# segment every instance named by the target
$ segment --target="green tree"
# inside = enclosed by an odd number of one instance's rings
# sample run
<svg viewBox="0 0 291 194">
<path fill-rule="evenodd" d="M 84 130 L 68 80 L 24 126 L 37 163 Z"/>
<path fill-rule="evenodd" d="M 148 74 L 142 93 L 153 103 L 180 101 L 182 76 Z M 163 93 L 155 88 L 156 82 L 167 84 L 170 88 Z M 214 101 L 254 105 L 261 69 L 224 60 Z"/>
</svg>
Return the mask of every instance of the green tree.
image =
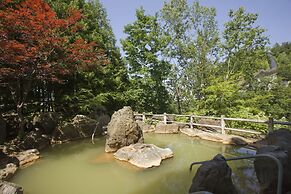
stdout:
<svg viewBox="0 0 291 194">
<path fill-rule="evenodd" d="M 83 27 L 83 30 L 77 31 L 71 38 L 80 37 L 88 41 L 96 41 L 102 50 L 103 49 L 110 62 L 105 66 L 93 69 L 88 72 L 77 72 L 65 86 L 57 89 L 61 91 L 56 98 L 63 109 L 62 111 L 67 110 L 69 115 L 71 114 L 75 114 L 76 110 L 82 113 L 89 113 L 103 106 L 105 106 L 110 112 L 122 106 L 128 101 L 124 93 L 124 92 L 128 86 L 127 70 L 121 57 L 119 48 L 115 47 L 116 40 L 108 20 L 106 11 L 99 0 L 90 1 L 80 0 L 48 0 L 54 9 L 60 17 L 65 17 L 70 9 L 75 8 L 81 10 L 84 16 L 78 24 Z"/>
<path fill-rule="evenodd" d="M 161 30 L 156 16 L 145 15 L 145 9 L 141 8 L 136 10 L 136 21 L 124 27 L 124 31 L 128 37 L 121 41 L 129 67 L 129 71 L 131 84 L 131 88 L 128 93 L 132 94 L 132 100 L 135 110 L 151 112 L 152 111 L 162 113 L 167 111 L 169 107 L 169 96 L 164 84 L 169 72 L 169 64 L 162 58 L 161 51 L 165 48 L 166 39 L 161 35 L 160 30 Z"/>
<path fill-rule="evenodd" d="M 255 73 L 257 73 L 259 69 L 263 69 L 267 67 L 267 57 L 266 59 L 267 47 L 269 41 L 268 37 L 264 34 L 266 30 L 259 26 L 255 25 L 258 18 L 258 14 L 246 13 L 244 8 L 242 7 L 236 11 L 230 10 L 229 14 L 230 20 L 225 25 L 225 30 L 223 31 L 223 35 L 224 41 L 223 46 L 225 59 L 225 63 L 223 63 L 224 68 L 221 68 L 224 72 L 226 79 L 232 75 L 239 73 L 242 73 L 247 84 L 251 84 L 254 79 Z"/>
<path fill-rule="evenodd" d="M 171 74 L 168 81 L 171 92 L 177 105 L 177 109 L 179 113 L 187 111 L 189 106 L 193 106 L 193 99 L 198 98 L 198 99 L 202 98 L 201 93 L 202 88 L 207 84 L 207 79 L 212 69 L 212 65 L 217 59 L 218 42 L 219 40 L 218 36 L 217 23 L 215 19 L 216 12 L 214 8 L 209 8 L 201 6 L 198 2 L 194 2 L 192 5 L 188 5 L 186 0 L 172 0 L 165 3 L 160 13 L 160 18 L 163 28 L 164 34 L 169 37 L 169 42 L 165 50 L 164 54 L 172 65 Z"/>
</svg>

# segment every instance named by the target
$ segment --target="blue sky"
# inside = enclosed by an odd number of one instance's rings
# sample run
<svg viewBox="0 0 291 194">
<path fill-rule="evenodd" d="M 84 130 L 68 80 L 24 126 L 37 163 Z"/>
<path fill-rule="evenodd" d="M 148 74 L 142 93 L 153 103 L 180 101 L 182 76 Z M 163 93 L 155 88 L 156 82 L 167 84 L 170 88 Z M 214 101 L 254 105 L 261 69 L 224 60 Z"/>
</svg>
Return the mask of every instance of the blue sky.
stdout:
<svg viewBox="0 0 291 194">
<path fill-rule="evenodd" d="M 259 14 L 258 22 L 257 24 L 263 27 L 268 30 L 266 34 L 270 37 L 271 45 L 284 42 L 291 41 L 291 0 L 200 0 L 199 2 L 205 6 L 211 7 L 215 7 L 217 11 L 217 19 L 220 30 L 223 28 L 223 24 L 228 20 L 227 12 L 231 9 L 236 9 L 241 6 L 245 7 L 248 12 L 257 13 Z M 102 4 L 106 8 L 109 19 L 115 35 L 117 40 L 117 45 L 120 46 L 119 40 L 126 37 L 123 31 L 123 27 L 127 24 L 132 23 L 135 19 L 135 10 L 140 7 L 143 6 L 147 14 L 153 14 L 159 10 L 160 10 L 163 5 L 164 0 L 101 0 Z M 189 3 L 191 3 L 195 0 L 188 0 Z"/>
</svg>

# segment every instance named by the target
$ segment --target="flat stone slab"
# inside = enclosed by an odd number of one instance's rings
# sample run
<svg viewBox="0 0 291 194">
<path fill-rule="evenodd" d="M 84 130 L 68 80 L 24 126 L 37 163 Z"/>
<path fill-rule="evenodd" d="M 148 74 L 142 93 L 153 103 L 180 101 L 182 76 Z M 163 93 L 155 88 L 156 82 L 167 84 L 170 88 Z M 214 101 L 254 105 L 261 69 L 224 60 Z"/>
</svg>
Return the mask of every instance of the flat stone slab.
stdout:
<svg viewBox="0 0 291 194">
<path fill-rule="evenodd" d="M 29 150 L 25 150 L 27 151 L 20 152 L 15 155 L 19 161 L 19 163 L 21 167 L 25 166 L 25 167 L 30 165 L 34 163 L 34 162 L 40 158 L 40 154 L 38 150 L 36 149 L 31 149 Z"/>
<path fill-rule="evenodd" d="M 136 143 L 137 144 L 132 144 L 128 146 L 122 148 L 117 151 L 114 155 L 115 158 L 119 160 L 126 161 L 140 168 L 148 168 L 158 166 L 160 165 L 162 160 L 168 158 L 173 157 L 173 153 L 171 149 L 169 148 L 160 148 L 152 144 L 148 144 Z"/>
<path fill-rule="evenodd" d="M 245 145 L 253 143 L 253 141 L 247 139 L 239 136 L 233 135 L 224 134 L 214 133 L 205 132 L 200 130 L 187 128 L 184 128 L 180 129 L 180 131 L 185 134 L 192 137 L 197 137 L 201 139 L 206 140 L 217 142 L 225 144 L 236 145 Z"/>
<path fill-rule="evenodd" d="M 165 124 L 161 122 L 160 122 L 156 125 L 155 132 L 156 133 L 160 133 L 171 134 L 178 133 L 179 131 L 179 125 L 174 123 L 170 124 Z"/>
</svg>

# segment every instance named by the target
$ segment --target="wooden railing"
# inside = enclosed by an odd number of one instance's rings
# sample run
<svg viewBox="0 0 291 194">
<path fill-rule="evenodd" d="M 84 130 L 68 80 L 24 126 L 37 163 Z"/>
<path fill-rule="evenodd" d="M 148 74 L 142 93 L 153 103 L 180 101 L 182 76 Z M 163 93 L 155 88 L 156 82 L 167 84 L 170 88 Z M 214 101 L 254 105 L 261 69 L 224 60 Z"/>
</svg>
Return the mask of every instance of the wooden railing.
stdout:
<svg viewBox="0 0 291 194">
<path fill-rule="evenodd" d="M 166 124 L 169 123 L 175 123 L 180 124 L 189 125 L 190 128 L 194 128 L 194 126 L 200 126 L 204 127 L 217 128 L 221 129 L 221 133 L 224 134 L 228 131 L 234 131 L 246 133 L 257 134 L 262 134 L 262 132 L 246 129 L 241 129 L 226 127 L 226 121 L 233 121 L 248 122 L 255 123 L 264 124 L 268 126 L 268 132 L 270 132 L 274 130 L 274 125 L 277 124 L 282 125 L 291 126 L 291 122 L 275 121 L 271 118 L 270 117 L 267 121 L 261 120 L 250 119 L 236 118 L 228 118 L 223 115 L 220 116 L 222 117 L 203 116 L 193 115 L 189 115 L 167 114 L 168 113 L 160 114 L 148 114 L 144 113 L 142 114 L 136 113 L 138 114 L 134 114 L 135 118 L 144 121 L 149 117 L 153 120 L 157 120 L 162 121 Z M 204 119 L 220 120 L 220 125 L 212 125 L 208 124 L 196 123 L 194 121 L 195 118 Z M 189 119 L 189 122 L 178 122 L 174 120 L 170 120 L 171 117 L 185 117 Z M 161 119 L 156 119 L 159 118 Z"/>
</svg>

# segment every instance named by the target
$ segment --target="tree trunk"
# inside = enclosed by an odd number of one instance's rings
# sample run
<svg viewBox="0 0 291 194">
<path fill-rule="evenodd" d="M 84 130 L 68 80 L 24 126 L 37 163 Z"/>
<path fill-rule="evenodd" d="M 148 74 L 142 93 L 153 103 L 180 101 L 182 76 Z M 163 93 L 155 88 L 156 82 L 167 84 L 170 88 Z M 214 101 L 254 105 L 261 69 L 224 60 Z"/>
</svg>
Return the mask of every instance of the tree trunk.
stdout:
<svg viewBox="0 0 291 194">
<path fill-rule="evenodd" d="M 176 92 L 177 104 L 178 113 L 181 114 L 182 114 L 181 108 L 181 104 L 180 100 L 179 91 L 178 90 L 180 89 L 176 88 Z"/>
<path fill-rule="evenodd" d="M 23 115 L 22 110 L 23 112 L 23 102 L 22 104 L 18 104 L 17 107 L 18 123 L 18 138 L 22 139 L 24 135 L 24 126 L 25 124 Z"/>
<path fill-rule="evenodd" d="M 24 127 L 25 123 L 23 113 L 23 107 L 26 100 L 28 94 L 31 90 L 31 80 L 17 80 L 17 81 L 14 88 L 11 84 L 9 87 L 9 89 L 11 93 L 11 95 L 16 105 L 16 109 L 18 117 L 18 137 L 21 138 L 24 136 Z"/>
</svg>

